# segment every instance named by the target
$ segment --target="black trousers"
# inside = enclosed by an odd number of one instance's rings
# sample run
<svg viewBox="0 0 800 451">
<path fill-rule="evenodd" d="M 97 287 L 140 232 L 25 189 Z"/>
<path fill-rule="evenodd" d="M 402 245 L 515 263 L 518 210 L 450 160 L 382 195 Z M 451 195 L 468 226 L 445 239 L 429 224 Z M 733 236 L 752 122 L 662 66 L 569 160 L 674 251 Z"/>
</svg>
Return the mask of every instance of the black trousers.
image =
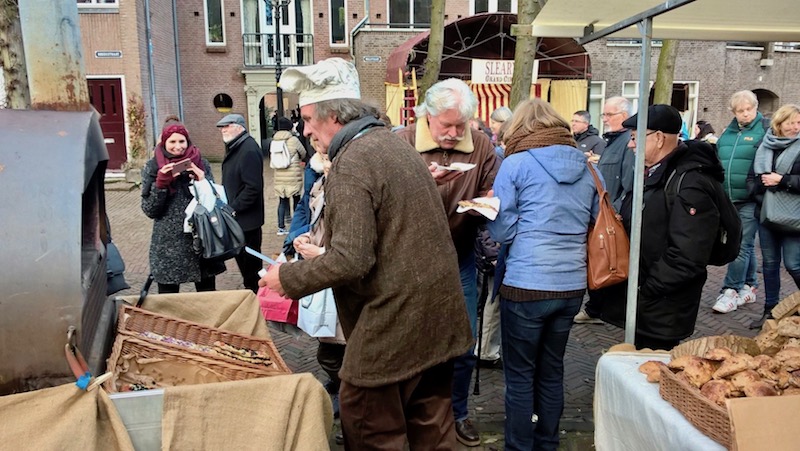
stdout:
<svg viewBox="0 0 800 451">
<path fill-rule="evenodd" d="M 215 276 L 210 276 L 212 277 L 205 278 L 198 282 L 195 282 L 195 287 L 197 292 L 215 291 Z M 180 284 L 166 284 L 158 283 L 158 290 L 159 294 L 175 293 L 179 293 Z"/>
<path fill-rule="evenodd" d="M 249 289 L 255 293 L 258 291 L 258 281 L 260 278 L 257 273 L 263 268 L 263 264 L 260 259 L 249 254 L 243 250 L 235 259 L 242 275 L 245 288 Z M 262 230 L 260 226 L 256 230 L 244 231 L 246 246 L 255 250 L 261 253 L 262 235 Z"/>
<path fill-rule="evenodd" d="M 332 386 L 328 389 L 333 394 L 338 394 L 341 381 L 338 375 L 341 368 L 346 347 L 346 345 L 333 343 L 319 342 L 317 354 L 317 359 L 320 366 L 329 376 Z"/>
</svg>

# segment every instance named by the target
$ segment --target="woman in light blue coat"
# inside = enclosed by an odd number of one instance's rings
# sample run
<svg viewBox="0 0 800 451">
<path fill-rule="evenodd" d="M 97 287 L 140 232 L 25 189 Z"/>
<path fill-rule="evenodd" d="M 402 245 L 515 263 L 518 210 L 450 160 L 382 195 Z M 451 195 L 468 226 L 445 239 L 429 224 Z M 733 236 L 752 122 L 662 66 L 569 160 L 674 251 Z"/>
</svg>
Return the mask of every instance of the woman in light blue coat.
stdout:
<svg viewBox="0 0 800 451">
<path fill-rule="evenodd" d="M 494 195 L 500 198 L 499 215 L 487 225 L 492 238 L 504 245 L 505 271 L 500 280 L 502 347 L 506 385 L 505 404 L 505 444 L 507 450 L 557 450 L 559 440 L 558 424 L 563 408 L 563 358 L 573 319 L 578 312 L 587 286 L 586 248 L 587 232 L 598 211 L 598 195 L 584 155 L 577 149 L 568 124 L 548 103 L 534 98 L 519 105 L 504 136 L 506 157 L 494 181 Z"/>
</svg>

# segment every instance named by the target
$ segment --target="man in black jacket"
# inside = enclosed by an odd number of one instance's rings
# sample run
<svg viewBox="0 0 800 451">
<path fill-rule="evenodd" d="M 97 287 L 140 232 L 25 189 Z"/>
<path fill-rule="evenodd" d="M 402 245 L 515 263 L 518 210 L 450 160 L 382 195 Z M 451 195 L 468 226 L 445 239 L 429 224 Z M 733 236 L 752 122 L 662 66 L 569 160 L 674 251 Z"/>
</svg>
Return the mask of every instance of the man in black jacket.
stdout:
<svg viewBox="0 0 800 451">
<path fill-rule="evenodd" d="M 262 241 L 262 226 L 264 222 L 263 167 L 262 150 L 246 130 L 244 117 L 237 114 L 229 114 L 216 123 L 221 132 L 226 149 L 222 165 L 222 180 L 230 206 L 234 209 L 236 217 L 244 232 L 247 246 L 260 252 Z M 243 278 L 244 286 L 254 292 L 258 291 L 258 272 L 262 267 L 261 260 L 243 251 L 235 258 Z"/>
<path fill-rule="evenodd" d="M 624 97 L 611 97 L 606 100 L 603 110 L 602 117 L 605 132 L 603 136 L 606 143 L 605 148 L 600 156 L 597 167 L 603 177 L 607 191 L 615 209 L 619 210 L 623 198 L 632 190 L 633 186 L 635 155 L 628 147 L 631 133 L 623 124 L 629 117 L 631 106 L 630 102 Z M 584 307 L 574 318 L 574 322 L 580 324 L 601 324 L 600 314 L 604 300 L 607 296 L 614 296 L 616 291 L 607 289 L 589 290 L 589 298 Z"/>
<path fill-rule="evenodd" d="M 574 113 L 571 121 L 571 125 L 574 138 L 578 145 L 578 149 L 582 151 L 589 158 L 595 155 L 599 158 L 606 146 L 605 140 L 599 136 L 599 132 L 591 123 L 591 114 L 587 111 L 581 110 Z"/>
<path fill-rule="evenodd" d="M 644 184 L 638 306 L 635 344 L 637 348 L 670 349 L 693 333 L 703 286 L 707 277 L 706 269 L 718 231 L 720 214 L 716 204 L 717 194 L 722 192 L 723 169 L 712 147 L 707 143 L 696 141 L 682 142 L 678 140 L 682 122 L 679 112 L 669 105 L 654 105 L 648 108 L 648 123 L 645 146 L 645 163 L 646 171 Z M 619 295 L 603 299 L 603 319 L 622 328 L 625 322 L 626 284 L 620 284 Z M 632 196 L 626 196 L 621 211 L 626 228 L 630 234 Z M 636 127 L 637 114 L 622 123 L 628 130 Z M 630 148 L 635 148 L 635 130 L 631 130 Z"/>
</svg>

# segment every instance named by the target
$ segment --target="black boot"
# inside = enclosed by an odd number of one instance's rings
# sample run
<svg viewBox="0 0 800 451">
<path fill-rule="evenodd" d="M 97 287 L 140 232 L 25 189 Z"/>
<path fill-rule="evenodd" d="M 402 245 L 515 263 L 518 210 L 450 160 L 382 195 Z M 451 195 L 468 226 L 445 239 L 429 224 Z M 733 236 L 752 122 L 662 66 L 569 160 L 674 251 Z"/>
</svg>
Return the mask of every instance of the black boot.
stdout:
<svg viewBox="0 0 800 451">
<path fill-rule="evenodd" d="M 760 318 L 752 323 L 748 328 L 752 330 L 757 329 L 763 328 L 762 327 L 767 320 L 774 319 L 771 311 L 774 306 L 769 306 L 771 307 L 766 307 L 764 312 Z"/>
</svg>

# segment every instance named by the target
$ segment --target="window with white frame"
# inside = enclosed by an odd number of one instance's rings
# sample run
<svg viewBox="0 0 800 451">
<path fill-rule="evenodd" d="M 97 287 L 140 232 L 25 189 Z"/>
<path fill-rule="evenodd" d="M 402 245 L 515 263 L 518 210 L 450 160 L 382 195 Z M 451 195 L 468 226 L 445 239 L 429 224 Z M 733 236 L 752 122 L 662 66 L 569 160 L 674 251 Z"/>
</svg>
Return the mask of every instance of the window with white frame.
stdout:
<svg viewBox="0 0 800 451">
<path fill-rule="evenodd" d="M 590 85 L 589 104 L 589 112 L 591 116 L 591 125 L 592 125 L 603 133 L 602 113 L 606 96 L 605 92 L 606 86 L 606 81 L 592 81 Z"/>
<path fill-rule="evenodd" d="M 429 26 L 431 17 L 431 2 L 428 0 L 388 0 L 389 18 L 390 24 L 397 25 L 405 24 Z"/>
<path fill-rule="evenodd" d="M 489 12 L 502 12 L 517 13 L 517 8 L 518 0 L 470 0 L 470 15 Z"/>
<path fill-rule="evenodd" d="M 346 4 L 344 0 L 329 0 L 330 42 L 331 45 L 347 45 L 347 28 L 346 23 L 347 17 Z"/>
<path fill-rule="evenodd" d="M 206 33 L 206 44 L 212 46 L 225 44 L 225 28 L 223 10 L 223 0 L 204 0 L 204 4 Z"/>
<path fill-rule="evenodd" d="M 693 127 L 697 120 L 697 116 L 699 87 L 699 82 L 695 81 L 673 81 L 674 85 L 688 85 L 688 96 L 686 100 L 687 109 L 680 112 L 685 125 L 687 133 L 691 135 Z M 622 96 L 628 99 L 632 105 L 632 110 L 631 114 L 635 114 L 638 110 L 638 100 L 640 96 L 639 81 L 623 81 L 622 90 Z M 654 82 L 650 80 L 649 87 L 652 89 Z"/>
</svg>

